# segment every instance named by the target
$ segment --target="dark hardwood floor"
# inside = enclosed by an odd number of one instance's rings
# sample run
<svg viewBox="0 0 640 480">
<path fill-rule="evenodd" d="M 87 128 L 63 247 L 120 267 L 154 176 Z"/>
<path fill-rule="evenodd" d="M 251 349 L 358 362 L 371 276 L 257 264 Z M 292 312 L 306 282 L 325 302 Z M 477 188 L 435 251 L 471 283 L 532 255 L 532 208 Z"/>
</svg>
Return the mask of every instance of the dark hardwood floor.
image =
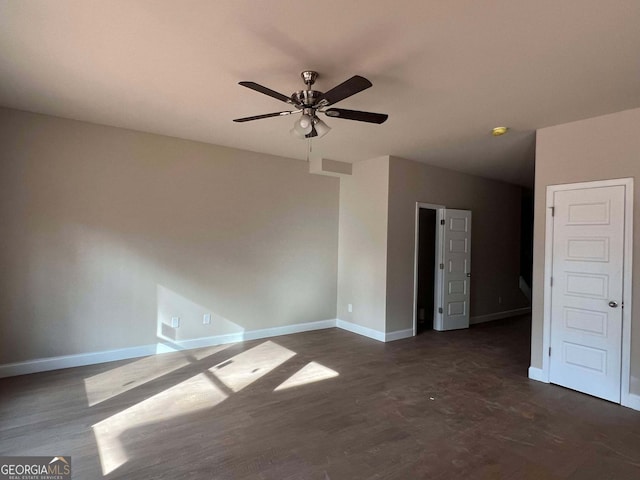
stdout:
<svg viewBox="0 0 640 480">
<path fill-rule="evenodd" d="M 331 329 L 145 358 L 30 375 L 0 380 L 0 455 L 71 455 L 75 479 L 302 479 L 341 480 L 364 479 L 556 479 L 595 480 L 640 478 L 640 413 L 586 395 L 528 380 L 530 318 L 522 317 L 451 332 L 428 332 L 414 338 L 384 344 L 337 329 Z"/>
</svg>

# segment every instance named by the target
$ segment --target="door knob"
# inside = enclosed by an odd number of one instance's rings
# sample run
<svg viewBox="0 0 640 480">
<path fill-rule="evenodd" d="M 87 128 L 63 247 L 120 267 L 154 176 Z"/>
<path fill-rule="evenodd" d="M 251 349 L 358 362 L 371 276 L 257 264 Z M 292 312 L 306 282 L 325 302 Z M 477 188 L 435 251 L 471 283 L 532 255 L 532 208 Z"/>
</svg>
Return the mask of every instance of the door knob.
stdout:
<svg viewBox="0 0 640 480">
<path fill-rule="evenodd" d="M 612 308 L 616 308 L 618 305 L 618 303 L 614 301 L 611 301 L 607 304 Z"/>
</svg>

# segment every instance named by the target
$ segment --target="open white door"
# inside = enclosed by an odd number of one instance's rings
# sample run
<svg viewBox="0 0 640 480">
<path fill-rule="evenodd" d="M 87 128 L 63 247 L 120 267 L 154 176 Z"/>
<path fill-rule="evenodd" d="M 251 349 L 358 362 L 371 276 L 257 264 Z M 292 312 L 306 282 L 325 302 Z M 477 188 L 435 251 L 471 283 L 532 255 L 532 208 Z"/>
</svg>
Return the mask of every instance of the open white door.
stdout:
<svg viewBox="0 0 640 480">
<path fill-rule="evenodd" d="M 607 187 L 596 187 L 555 192 L 552 205 L 554 212 L 553 223 L 551 304 L 550 382 L 615 402 L 621 402 L 621 360 L 623 313 L 623 280 L 625 212 L 625 185 Z"/>
<path fill-rule="evenodd" d="M 471 245 L 471 211 L 450 209 L 444 209 L 443 242 L 444 252 L 441 267 L 444 271 L 443 277 L 442 308 L 440 317 L 434 326 L 435 330 L 448 330 L 468 328 L 469 324 Z"/>
</svg>

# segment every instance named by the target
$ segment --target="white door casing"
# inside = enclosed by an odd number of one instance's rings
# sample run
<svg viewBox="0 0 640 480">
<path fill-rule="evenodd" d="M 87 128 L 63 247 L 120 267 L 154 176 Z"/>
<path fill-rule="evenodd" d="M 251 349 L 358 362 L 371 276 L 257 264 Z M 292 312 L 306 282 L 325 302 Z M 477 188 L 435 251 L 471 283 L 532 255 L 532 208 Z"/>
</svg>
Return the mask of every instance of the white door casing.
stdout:
<svg viewBox="0 0 640 480">
<path fill-rule="evenodd" d="M 443 245 L 444 249 L 443 258 L 444 273 L 443 277 L 442 308 L 441 323 L 433 326 L 438 330 L 448 330 L 469 328 L 470 285 L 471 267 L 471 211 L 450 209 L 445 209 L 444 214 Z"/>
<path fill-rule="evenodd" d="M 620 403 L 621 381 L 624 241 L 625 188 L 621 185 L 560 191 L 553 193 L 553 252 L 551 290 L 551 323 L 550 382 L 615 402 Z"/>
</svg>

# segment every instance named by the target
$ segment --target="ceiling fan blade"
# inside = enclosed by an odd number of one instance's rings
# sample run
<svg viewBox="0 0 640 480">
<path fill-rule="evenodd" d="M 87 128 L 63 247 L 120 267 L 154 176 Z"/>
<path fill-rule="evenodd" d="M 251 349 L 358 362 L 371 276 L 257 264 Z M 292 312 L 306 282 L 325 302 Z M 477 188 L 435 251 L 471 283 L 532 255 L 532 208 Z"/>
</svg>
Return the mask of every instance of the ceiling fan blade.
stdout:
<svg viewBox="0 0 640 480">
<path fill-rule="evenodd" d="M 388 119 L 388 115 L 384 114 L 345 109 L 331 108 L 323 112 L 328 116 L 335 118 L 339 118 L 358 121 L 371 123 L 382 124 Z"/>
<path fill-rule="evenodd" d="M 258 92 L 272 97 L 287 103 L 294 104 L 291 98 L 284 95 L 254 82 L 246 81 L 242 81 L 238 84 L 246 87 Z"/>
<path fill-rule="evenodd" d="M 235 119 L 232 121 L 237 122 L 244 122 L 261 119 L 274 117 L 279 116 L 285 116 L 294 113 L 293 111 L 283 111 L 281 112 L 277 112 L 260 115 Z"/>
<path fill-rule="evenodd" d="M 312 138 L 318 136 L 318 134 L 314 126 L 309 134 L 305 135 L 305 138 Z"/>
<path fill-rule="evenodd" d="M 330 105 L 338 102 L 364 90 L 372 86 L 372 82 L 361 76 L 356 75 L 338 85 L 325 93 L 320 97 L 319 101 L 324 100 L 326 105 Z"/>
</svg>

